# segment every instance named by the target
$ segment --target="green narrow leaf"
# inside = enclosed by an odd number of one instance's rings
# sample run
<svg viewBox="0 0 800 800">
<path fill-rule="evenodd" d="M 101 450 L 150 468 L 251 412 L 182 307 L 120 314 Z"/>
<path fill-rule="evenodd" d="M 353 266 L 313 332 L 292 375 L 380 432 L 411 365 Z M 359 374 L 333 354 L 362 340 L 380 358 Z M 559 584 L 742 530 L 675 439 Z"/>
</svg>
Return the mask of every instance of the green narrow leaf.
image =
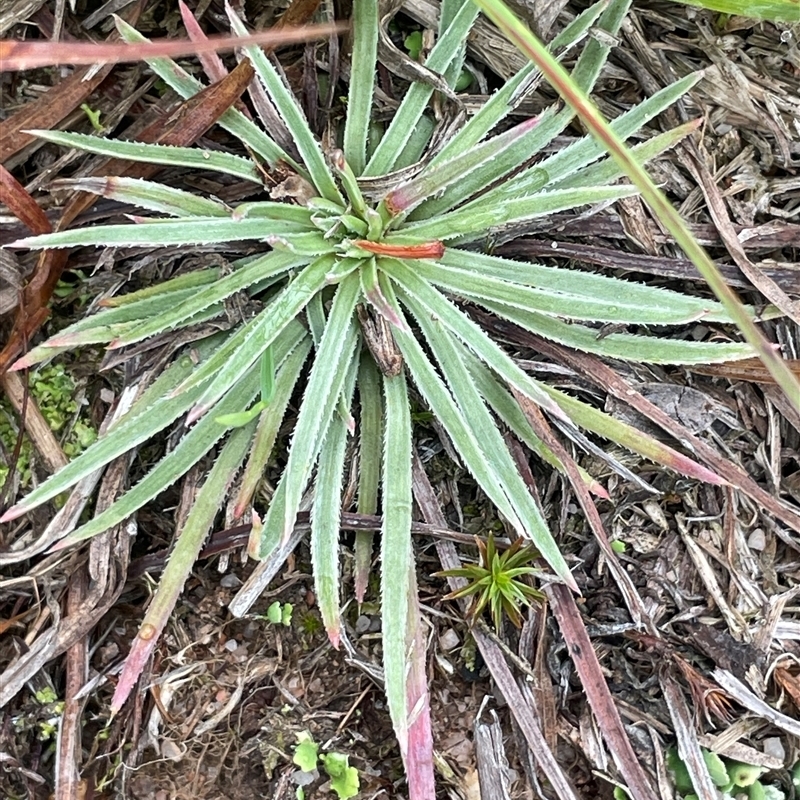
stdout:
<svg viewBox="0 0 800 800">
<path fill-rule="evenodd" d="M 522 173 L 512 178 L 483 195 L 484 202 L 493 203 L 539 190 L 536 171 L 540 170 L 548 176 L 547 190 L 569 187 L 570 183 L 561 184 L 575 172 L 605 155 L 607 150 L 595 139 L 589 136 L 582 138 L 537 164 L 536 169 Z M 649 121 L 673 104 L 700 80 L 702 73 L 692 73 L 655 93 L 616 118 L 610 125 L 620 138 L 626 139 L 638 131 Z M 603 185 L 589 182 L 584 185 Z M 640 163 L 644 163 L 646 159 L 639 158 Z"/>
<path fill-rule="evenodd" d="M 563 408 L 573 424 L 617 443 L 629 450 L 657 463 L 665 465 L 678 472 L 716 485 L 725 484 L 724 480 L 715 473 L 638 429 L 623 422 L 565 393 L 542 383 L 542 388 Z"/>
<path fill-rule="evenodd" d="M 157 379 L 119 422 L 109 428 L 108 432 L 67 465 L 55 473 L 4 514 L 1 520 L 9 521 L 46 502 L 72 486 L 85 477 L 148 439 L 169 425 L 188 409 L 200 393 L 196 389 L 174 397 L 169 396 L 170 392 L 196 368 L 189 354 L 179 358 Z"/>
<path fill-rule="evenodd" d="M 627 281 L 616 279 L 615 294 L 591 297 L 589 293 L 577 294 L 521 285 L 503 278 L 445 267 L 435 262 L 421 260 L 415 270 L 418 275 L 454 295 L 493 305 L 509 306 L 535 316 L 545 315 L 601 323 L 614 322 L 635 325 L 681 325 L 700 320 L 713 321 L 706 301 L 676 292 L 653 288 L 649 303 L 632 303 L 625 293 Z M 572 272 L 576 283 L 580 282 L 583 273 L 576 270 Z M 597 338 L 598 330 L 591 332 Z"/>
<path fill-rule="evenodd" d="M 514 76 L 505 82 L 502 87 L 489 98 L 456 134 L 434 157 L 430 162 L 431 166 L 452 158 L 455 154 L 468 150 L 479 142 L 515 108 L 541 74 L 533 63 L 529 63 Z M 607 4 L 606 0 L 601 0 L 579 14 L 549 45 L 552 52 L 566 51 L 584 38 Z"/>
<path fill-rule="evenodd" d="M 339 544 L 344 466 L 348 434 L 347 426 L 340 415 L 332 415 L 320 454 L 311 517 L 311 551 L 315 588 L 321 616 L 331 644 L 338 649 L 340 637 L 340 581 Z M 343 395 L 348 405 L 354 388 L 356 371 L 352 369 L 343 389 Z"/>
<path fill-rule="evenodd" d="M 465 347 L 461 344 L 461 356 L 475 382 L 477 389 L 492 409 L 514 434 L 519 439 L 541 459 L 563 474 L 563 466 L 561 462 L 536 434 L 514 398 L 501 384 L 486 365 L 477 358 Z M 596 480 L 583 468 L 578 467 L 582 477 L 589 490 L 599 496 L 607 496 L 606 492 Z"/>
<path fill-rule="evenodd" d="M 231 385 L 254 364 L 264 351 L 287 325 L 294 321 L 309 301 L 327 282 L 329 270 L 333 264 L 333 257 L 323 257 L 307 267 L 273 299 L 261 313 L 230 336 L 224 347 L 195 373 L 183 388 L 198 384 L 207 378 L 213 376 L 203 395 L 189 416 L 189 421 L 194 421 L 209 409 L 227 389 Z"/>
<path fill-rule="evenodd" d="M 168 145 L 154 144 L 101 138 L 97 136 L 68 132 L 37 130 L 31 130 L 30 133 L 42 139 L 65 147 L 78 149 L 87 152 L 131 161 L 177 167 L 178 166 L 211 170 L 234 176 L 239 179 L 263 185 L 262 177 L 252 162 L 247 159 L 228 153 Z"/>
<path fill-rule="evenodd" d="M 157 590 L 152 599 L 125 663 L 111 703 L 112 714 L 121 708 L 134 686 L 157 642 L 173 610 L 187 578 L 198 556 L 203 543 L 223 502 L 229 487 L 247 452 L 255 424 L 247 426 L 234 431 L 218 456 L 206 480 L 197 495 L 163 573 Z"/>
<path fill-rule="evenodd" d="M 494 160 L 503 152 L 518 143 L 519 139 L 537 124 L 537 119 L 531 118 L 488 140 L 446 161 L 425 169 L 412 179 L 391 191 L 383 201 L 391 214 L 407 214 L 431 196 L 444 190 L 452 184 L 462 180 L 471 173 L 481 169 Z"/>
<path fill-rule="evenodd" d="M 54 187 L 70 189 L 74 191 L 84 191 L 125 203 L 130 203 L 154 212 L 180 217 L 229 217 L 233 210 L 220 201 L 200 196 L 155 182 L 142 179 L 116 176 L 108 177 L 90 177 L 75 179 L 67 179 L 54 182 Z"/>
<path fill-rule="evenodd" d="M 712 10 L 727 15 L 736 16 L 773 22 L 798 23 L 800 19 L 800 4 L 795 0 L 677 0 L 683 4 Z"/>
<path fill-rule="evenodd" d="M 50 340 L 31 353 L 37 357 L 41 352 L 45 358 L 62 349 L 72 349 L 89 344 L 104 343 L 108 344 L 115 343 L 128 336 L 142 324 L 140 319 L 134 319 L 129 322 L 103 325 L 98 325 L 94 327 L 84 326 L 83 330 L 65 330 L 57 334 Z M 225 312 L 222 304 L 217 304 L 206 308 L 190 316 L 183 322 L 183 326 L 195 325 L 218 317 Z M 177 303 L 190 298 L 194 292 L 183 293 L 183 297 L 176 298 Z M 158 303 L 159 311 L 150 316 L 157 319 L 159 313 L 167 313 L 162 311 L 163 303 Z"/>
<path fill-rule="evenodd" d="M 462 205 L 465 201 L 523 164 L 532 156 L 540 152 L 575 118 L 571 107 L 558 111 L 554 104 L 540 115 L 538 125 L 514 148 L 501 155 L 488 173 L 478 172 L 458 184 L 453 185 L 439 197 L 433 197 L 421 206 L 410 216 L 414 219 L 426 219 Z M 612 35 L 600 41 L 600 37 L 589 38 L 572 73 L 572 79 L 583 91 L 590 92 L 610 52 L 610 43 L 627 13 L 630 0 L 613 0 L 598 21 L 597 27 Z M 516 193 L 515 198 L 539 189 L 546 181 L 546 173 L 533 169 L 524 172 L 528 180 L 536 182 L 536 188 Z M 540 184 L 539 174 L 545 176 Z"/>
<path fill-rule="evenodd" d="M 428 114 L 423 113 L 405 145 L 395 161 L 394 170 L 401 170 L 415 164 L 421 160 L 436 128 L 436 123 Z"/>
<path fill-rule="evenodd" d="M 271 454 L 282 422 L 306 360 L 311 349 L 311 338 L 306 335 L 298 346 L 289 355 L 278 371 L 275 393 L 270 404 L 261 414 L 250 455 L 239 485 L 239 489 L 234 508 L 234 513 L 237 518 L 242 516 L 251 502 L 259 482 L 263 480 L 265 467 Z"/>
<path fill-rule="evenodd" d="M 77 246 L 136 247 L 205 245 L 254 239 L 263 241 L 271 236 L 307 232 L 307 226 L 299 222 L 289 222 L 284 220 L 250 219 L 246 220 L 192 217 L 184 219 L 147 220 L 136 224 L 114 225 L 105 225 L 88 228 L 79 228 L 24 238 L 13 243 L 11 247 L 23 247 L 35 249 Z"/>
<path fill-rule="evenodd" d="M 334 298 L 320 345 L 317 352 L 300 409 L 285 471 L 287 478 L 286 512 L 283 529 L 283 538 L 288 537 L 294 525 L 302 494 L 306 487 L 320 442 L 334 412 L 348 372 L 347 367 L 352 359 L 357 336 L 354 323 L 354 309 L 360 293 L 358 274 L 351 274 L 341 282 Z"/>
<path fill-rule="evenodd" d="M 412 303 L 411 308 L 416 311 L 417 320 L 434 355 L 456 401 L 475 434 L 485 460 L 491 464 L 491 468 L 524 527 L 518 529 L 519 535 L 531 540 L 554 571 L 567 585 L 576 588 L 568 567 L 539 510 L 515 465 L 499 431 L 462 360 L 461 348 L 453 339 L 451 334 L 433 322 L 423 309 L 415 308 Z"/>
<path fill-rule="evenodd" d="M 274 167 L 278 162 L 283 162 L 307 178 L 307 173 L 275 142 L 260 128 L 237 109 L 232 106 L 221 116 L 217 124 L 245 143 L 254 152 L 267 161 L 269 165 Z M 154 58 L 145 61 L 155 74 L 156 74 L 181 97 L 186 98 L 193 96 L 204 88 L 200 82 L 189 74 L 174 61 L 168 58 Z M 122 39 L 132 45 L 149 41 L 131 26 L 118 17 L 114 16 L 115 23 Z"/>
<path fill-rule="evenodd" d="M 103 512 L 78 528 L 59 543 L 55 549 L 62 549 L 92 537 L 112 527 L 128 517 L 179 479 L 210 450 L 228 431 L 231 427 L 219 423 L 216 414 L 200 421 L 182 439 L 147 475 Z M 220 402 L 214 411 L 223 414 L 233 414 L 247 406 L 255 396 L 258 390 L 257 374 L 246 375 Z"/>
<path fill-rule="evenodd" d="M 434 91 L 432 86 L 415 81 L 410 87 L 384 136 L 369 161 L 364 171 L 364 176 L 374 176 L 387 173 L 392 170 L 399 155 L 412 135 Z M 471 3 L 464 3 L 445 33 L 438 40 L 425 63 L 426 68 L 438 73 L 444 73 L 461 46 L 473 24 L 478 12 L 477 8 Z"/>
<path fill-rule="evenodd" d="M 556 417 L 561 417 L 561 411 L 542 391 L 539 387 L 481 328 L 458 309 L 442 294 L 415 274 L 416 265 L 410 265 L 395 259 L 380 259 L 379 266 L 402 289 L 401 299 L 405 303 L 405 298 L 413 298 L 414 302 L 423 304 L 427 313 L 439 320 L 510 385 Z M 395 331 L 395 337 L 402 331 Z"/>
<path fill-rule="evenodd" d="M 590 352 L 601 356 L 645 363 L 668 364 L 705 364 L 739 360 L 753 357 L 754 351 L 749 343 L 702 342 L 618 333 L 613 333 L 603 336 L 599 330 L 576 324 L 569 324 L 555 318 L 534 312 L 527 312 L 511 306 L 476 298 L 477 302 L 496 314 L 548 339 L 584 352 Z"/>
<path fill-rule="evenodd" d="M 180 478 L 209 451 L 231 428 L 239 426 L 220 424 L 220 416 L 233 415 L 248 405 L 260 390 L 260 375 L 254 370 L 242 378 L 222 399 L 211 414 L 203 418 L 186 433 L 177 445 L 132 488 L 107 509 L 74 531 L 59 545 L 59 549 L 67 547 L 79 541 L 87 539 L 112 527 L 132 514 Z M 298 345 L 307 335 L 299 322 L 286 330 L 274 345 L 276 357 L 281 362 L 294 350 L 299 349 Z"/>
<path fill-rule="evenodd" d="M 268 404 L 272 401 L 275 391 L 275 347 L 272 345 L 262 354 L 260 368 L 261 373 L 260 388 L 260 398 L 263 403 Z"/>
<path fill-rule="evenodd" d="M 257 75 L 286 125 L 302 158 L 314 185 L 322 197 L 332 201 L 342 203 L 343 199 L 337 187 L 323 154 L 297 101 L 261 48 L 256 46 L 246 46 L 242 48 L 252 63 Z M 231 7 L 227 5 L 226 10 L 233 33 L 245 37 L 249 32 Z"/>
<path fill-rule="evenodd" d="M 470 471 L 499 511 L 508 519 L 511 525 L 519 529 L 524 527 L 502 488 L 490 462 L 485 459 L 485 455 L 472 428 L 434 368 L 417 340 L 412 334 L 400 330 L 395 333 L 395 339 L 402 352 L 413 380 L 432 412 L 448 433 L 457 451 Z M 391 302 L 396 303 L 391 285 L 385 282 L 384 291 Z"/>
<path fill-rule="evenodd" d="M 373 358 L 366 349 L 361 354 L 358 380 L 360 413 L 357 508 L 358 514 L 375 515 L 378 509 L 378 495 L 380 484 L 383 431 L 383 405 L 379 374 Z M 372 560 L 374 535 L 372 531 L 357 531 L 355 535 L 354 554 L 354 592 L 358 603 L 363 602 L 366 593 Z"/>
<path fill-rule="evenodd" d="M 413 568 L 413 555 L 411 537 L 412 488 L 411 477 L 412 446 L 410 413 L 407 387 L 403 373 L 394 377 L 383 376 L 386 427 L 383 466 L 383 521 L 381 539 L 381 591 L 383 658 L 386 695 L 394 729 L 402 752 L 407 752 L 409 722 L 406 704 L 406 678 L 408 661 L 407 644 L 409 620 L 408 613 L 411 588 L 409 577 Z"/>
<path fill-rule="evenodd" d="M 708 320 L 727 322 L 731 320 L 721 303 L 711 299 L 693 297 L 629 280 L 622 281 L 617 278 L 583 270 L 544 266 L 540 264 L 514 261 L 501 257 L 451 248 L 446 248 L 445 253 L 436 262 L 445 266 L 472 273 L 482 277 L 499 279 L 586 299 L 599 298 L 609 302 L 617 298 L 621 304 L 632 306 L 668 305 L 679 302 L 687 315 L 696 314 Z"/>
<path fill-rule="evenodd" d="M 388 236 L 385 241 L 390 244 L 404 244 L 403 237 L 413 236 L 417 240 L 447 240 L 458 239 L 460 244 L 485 237 L 490 230 L 504 225 L 530 220 L 575 207 L 603 202 L 609 202 L 636 194 L 637 188 L 625 185 L 557 190 L 539 193 L 535 195 L 512 198 L 499 205 L 485 205 L 480 198 L 459 209 L 425 220 L 408 223 L 397 236 Z"/>
<path fill-rule="evenodd" d="M 212 284 L 199 289 L 182 302 L 171 307 L 160 314 L 147 318 L 138 325 L 119 337 L 112 345 L 117 348 L 136 343 L 166 330 L 182 327 L 194 315 L 210 306 L 220 304 L 237 292 L 250 288 L 258 281 L 279 276 L 303 264 L 302 258 L 289 253 L 271 252 L 254 260 L 246 266 L 220 278 Z"/>
<path fill-rule="evenodd" d="M 379 25 L 378 12 L 378 4 L 372 0 L 354 0 L 352 21 L 353 27 L 353 47 L 343 146 L 345 157 L 356 176 L 361 175 L 365 168 L 369 128 L 371 122 L 376 60 Z"/>
<path fill-rule="evenodd" d="M 622 177 L 623 173 L 618 164 L 610 159 L 605 159 L 600 162 L 582 168 L 563 179 L 550 184 L 551 188 L 577 188 L 585 186 L 606 185 L 615 181 Z M 661 134 L 656 135 L 652 139 L 630 148 L 631 152 L 639 163 L 643 165 L 672 147 L 684 138 L 698 129 L 702 123 L 702 119 L 698 118 Z"/>
<path fill-rule="evenodd" d="M 550 83 L 576 112 L 591 133 L 601 141 L 626 174 L 642 193 L 642 197 L 667 230 L 671 233 L 726 308 L 729 314 L 786 396 L 796 406 L 800 394 L 800 382 L 772 345 L 755 325 L 733 290 L 729 287 L 711 258 L 691 233 L 679 213 L 632 155 L 589 98 L 570 78 L 563 68 L 553 59 L 539 41 L 514 15 L 504 4 L 489 0 L 473 0 L 501 29 L 510 40 L 539 65 Z"/>
</svg>

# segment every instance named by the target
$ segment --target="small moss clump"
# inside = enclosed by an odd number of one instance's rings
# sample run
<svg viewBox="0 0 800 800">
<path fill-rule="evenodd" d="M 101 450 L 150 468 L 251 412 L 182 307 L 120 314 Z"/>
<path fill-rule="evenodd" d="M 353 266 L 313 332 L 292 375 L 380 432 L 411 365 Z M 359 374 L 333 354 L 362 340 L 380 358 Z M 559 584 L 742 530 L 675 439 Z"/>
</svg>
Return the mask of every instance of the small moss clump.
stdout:
<svg viewBox="0 0 800 800">
<path fill-rule="evenodd" d="M 50 364 L 31 371 L 28 378 L 30 394 L 53 432 L 58 435 L 69 425 L 69 429 L 61 444 L 66 455 L 72 459 L 88 447 L 97 437 L 97 432 L 82 415 L 77 417 L 80 404 L 75 400 L 76 384 L 62 365 Z M 9 456 L 15 448 L 18 432 L 18 418 L 6 398 L 0 400 L 0 443 Z M 31 478 L 31 464 L 34 453 L 33 444 L 25 436 L 16 467 L 22 487 L 29 486 Z M 2 464 L 0 468 L 0 484 L 7 479 L 9 467 Z"/>
</svg>

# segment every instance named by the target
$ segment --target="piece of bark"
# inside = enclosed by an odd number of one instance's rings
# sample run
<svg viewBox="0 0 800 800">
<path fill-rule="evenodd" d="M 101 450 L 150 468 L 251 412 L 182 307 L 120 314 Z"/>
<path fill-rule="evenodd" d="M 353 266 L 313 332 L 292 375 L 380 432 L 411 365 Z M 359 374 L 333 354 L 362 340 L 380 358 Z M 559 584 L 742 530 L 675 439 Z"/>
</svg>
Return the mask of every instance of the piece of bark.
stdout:
<svg viewBox="0 0 800 800">
<path fill-rule="evenodd" d="M 480 713 L 474 725 L 474 738 L 481 800 L 510 800 L 510 773 L 504 747 L 502 727 L 495 711 L 491 709 L 488 713 L 491 721 L 487 723 L 480 722 Z"/>
</svg>

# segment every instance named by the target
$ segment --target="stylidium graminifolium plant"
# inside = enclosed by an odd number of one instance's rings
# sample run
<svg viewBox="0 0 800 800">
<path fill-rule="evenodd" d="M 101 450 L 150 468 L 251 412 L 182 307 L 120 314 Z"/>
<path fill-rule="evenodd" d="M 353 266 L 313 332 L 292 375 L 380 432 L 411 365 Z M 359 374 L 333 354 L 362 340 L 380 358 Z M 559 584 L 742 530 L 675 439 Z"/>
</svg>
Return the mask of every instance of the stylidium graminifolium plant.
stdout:
<svg viewBox="0 0 800 800">
<path fill-rule="evenodd" d="M 525 396 L 563 426 L 583 428 L 687 474 L 719 482 L 712 472 L 620 421 L 528 375 L 475 320 L 469 310 L 476 306 L 554 342 L 602 356 L 641 362 L 684 364 L 727 361 L 752 355 L 748 344 L 673 340 L 647 335 L 647 327 L 729 322 L 723 307 L 715 301 L 591 273 L 513 261 L 464 248 L 495 231 L 572 208 L 610 203 L 635 193 L 597 142 L 585 137 L 527 167 L 570 123 L 574 113 L 556 103 L 535 119 L 508 120 L 540 77 L 533 65 L 520 70 L 467 121 L 453 87 L 462 70 L 467 37 L 479 11 L 469 0 L 444 0 L 436 43 L 380 137 L 371 123 L 379 23 L 375 0 L 354 0 L 351 62 L 345 120 L 336 149 L 325 153 L 278 69 L 258 47 L 243 48 L 261 83 L 257 107 L 273 109 L 263 126 L 232 107 L 218 121 L 249 155 L 110 140 L 91 135 L 39 131 L 50 142 L 116 158 L 212 170 L 263 186 L 263 171 L 280 166 L 294 186 L 294 202 L 265 199 L 233 206 L 156 182 L 116 177 L 74 180 L 72 187 L 137 205 L 150 215 L 133 223 L 69 230 L 17 241 L 15 247 L 188 247 L 254 240 L 263 244 L 262 253 L 235 262 L 229 272 L 214 268 L 195 271 L 106 302 L 107 307 L 55 335 L 16 364 L 19 369 L 80 345 L 104 343 L 113 351 L 225 316 L 225 302 L 243 293 L 260 304 L 257 313 L 180 351 L 97 442 L 4 514 L 8 521 L 52 499 L 83 478 L 181 421 L 187 426 L 177 444 L 114 504 L 64 537 L 57 547 L 66 547 L 103 532 L 134 514 L 211 452 L 217 454 L 178 539 L 117 686 L 111 710 L 120 709 L 160 634 L 219 509 L 229 498 L 235 517 L 253 513 L 250 554 L 265 559 L 287 542 L 315 473 L 311 515 L 311 552 L 320 612 L 333 645 L 340 644 L 339 535 L 343 485 L 349 440 L 358 442 L 358 512 L 382 515 L 381 545 L 384 680 L 393 723 L 403 749 L 414 714 L 407 704 L 409 646 L 416 624 L 408 599 L 415 591 L 412 545 L 412 424 L 409 393 L 412 384 L 445 431 L 460 459 L 515 534 L 535 546 L 558 579 L 575 588 L 568 567 L 502 438 L 505 426 L 556 469 L 560 462 L 535 435 L 513 394 Z M 628 7 L 627 0 L 591 6 L 568 24 L 550 45 L 554 55 L 577 54 L 571 80 L 590 92 Z M 280 482 L 267 508 L 255 508 L 253 499 L 291 400 L 302 397 Z M 690 74 L 617 117 L 612 128 L 628 139 L 695 84 Z M 184 98 L 197 93 L 203 85 L 169 58 L 148 61 L 153 71 Z M 697 128 L 693 122 L 634 145 L 633 153 L 644 164 Z M 362 592 L 373 541 L 361 534 L 356 542 L 357 590 Z M 429 106 L 435 91 L 451 110 L 438 126 Z M 120 20 L 119 33 L 130 44 L 146 40 Z M 598 336 L 597 324 L 641 330 Z M 233 33 L 246 34 L 244 23 L 228 8 Z M 613 36 L 588 36 L 593 26 Z"/>
<path fill-rule="evenodd" d="M 470 617 L 475 621 L 488 606 L 495 629 L 498 633 L 502 632 L 504 618 L 508 617 L 516 627 L 521 627 L 522 620 L 520 608 L 544 599 L 544 594 L 526 582 L 539 572 L 532 564 L 540 555 L 534 546 L 526 545 L 524 539 L 518 538 L 503 552 L 498 550 L 494 535 L 490 532 L 485 543 L 476 536 L 480 562 L 436 573 L 442 577 L 467 578 L 467 584 L 447 595 L 444 600 L 472 597 L 473 601 L 469 610 Z"/>
</svg>

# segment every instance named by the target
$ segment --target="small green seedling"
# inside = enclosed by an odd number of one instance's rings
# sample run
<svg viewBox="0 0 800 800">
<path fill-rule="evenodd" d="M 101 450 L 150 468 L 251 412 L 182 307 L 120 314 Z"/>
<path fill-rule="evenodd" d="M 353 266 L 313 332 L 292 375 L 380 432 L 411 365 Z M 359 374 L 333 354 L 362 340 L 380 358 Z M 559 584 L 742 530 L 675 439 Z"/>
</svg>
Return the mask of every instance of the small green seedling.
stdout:
<svg viewBox="0 0 800 800">
<path fill-rule="evenodd" d="M 327 773 L 330 780 L 330 786 L 340 800 L 346 800 L 358 794 L 360 783 L 357 769 L 349 765 L 349 757 L 342 753 L 334 752 L 320 754 L 318 745 L 314 741 L 308 732 L 302 732 L 297 735 L 298 741 L 293 757 L 293 761 L 303 772 L 311 772 L 316 769 L 317 763 L 321 762 L 323 770 Z M 298 787 L 297 798 L 301 800 L 305 796 L 302 787 Z"/>
<path fill-rule="evenodd" d="M 414 31 L 404 38 L 404 45 L 410 58 L 414 60 L 418 60 L 422 50 L 422 44 L 423 44 L 421 31 Z"/>
<path fill-rule="evenodd" d="M 488 605 L 495 628 L 500 631 L 505 613 L 517 627 L 521 626 L 520 607 L 543 599 L 543 594 L 525 582 L 527 576 L 536 574 L 538 570 L 530 565 L 540 554 L 531 544 L 523 546 L 524 540 L 520 537 L 503 552 L 497 550 L 494 535 L 490 533 L 485 544 L 480 538 L 476 538 L 481 563 L 444 571 L 436 574 L 445 577 L 462 577 L 470 580 L 467 585 L 447 595 L 445 599 L 454 599 L 474 595 L 470 616 L 476 620 Z"/>
<path fill-rule="evenodd" d="M 298 741 L 293 758 L 293 763 L 305 772 L 310 772 L 316 769 L 318 758 L 318 746 L 307 732 L 302 732 L 297 735 Z"/>
<path fill-rule="evenodd" d="M 102 134 L 105 130 L 100 121 L 101 112 L 99 110 L 95 111 L 89 105 L 84 103 L 80 106 L 81 110 L 85 113 L 95 131 Z"/>
<path fill-rule="evenodd" d="M 341 800 L 353 797 L 358 793 L 360 784 L 358 773 L 357 769 L 349 765 L 349 757 L 341 753 L 334 752 L 327 754 L 323 754 L 320 758 L 324 769 L 330 777 L 331 787 Z"/>
<path fill-rule="evenodd" d="M 282 604 L 278 601 L 274 601 L 267 610 L 266 619 L 273 624 L 281 624 L 287 627 L 290 626 L 293 610 L 293 605 L 289 603 Z"/>
<path fill-rule="evenodd" d="M 711 780 L 720 791 L 724 800 L 731 800 L 745 797 L 749 800 L 785 800 L 786 795 L 780 787 L 773 785 L 766 785 L 758 779 L 766 770 L 762 767 L 725 758 L 707 750 L 703 750 L 703 755 Z M 689 772 L 685 764 L 679 756 L 676 748 L 671 748 L 667 753 L 667 764 L 672 773 L 678 795 L 684 800 L 697 800 Z"/>
</svg>

